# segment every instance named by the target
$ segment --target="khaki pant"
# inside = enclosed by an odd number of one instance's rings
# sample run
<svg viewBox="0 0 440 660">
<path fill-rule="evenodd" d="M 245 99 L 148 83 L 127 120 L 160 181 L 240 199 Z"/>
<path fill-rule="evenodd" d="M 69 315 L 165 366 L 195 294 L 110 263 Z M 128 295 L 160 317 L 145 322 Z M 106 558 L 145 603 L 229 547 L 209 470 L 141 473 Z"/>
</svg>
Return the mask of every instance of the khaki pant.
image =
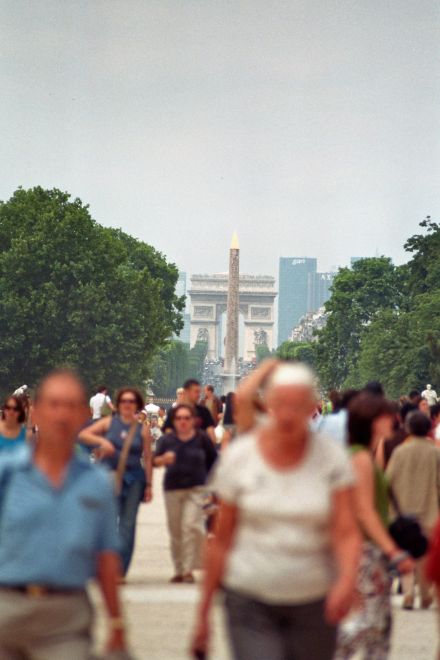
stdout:
<svg viewBox="0 0 440 660">
<path fill-rule="evenodd" d="M 34 597 L 12 590 L 0 588 L 0 660 L 85 660 L 89 657 L 91 641 L 92 608 L 86 592 L 63 595 L 52 595 Z"/>
<path fill-rule="evenodd" d="M 165 491 L 165 502 L 170 539 L 171 553 L 176 575 L 182 576 L 201 566 L 201 550 L 205 534 L 203 508 L 204 487 L 196 487 L 187 489 L 180 489 Z"/>
<path fill-rule="evenodd" d="M 425 559 L 418 559 L 416 563 L 415 571 L 409 574 L 406 574 L 401 577 L 401 580 L 404 596 L 415 599 L 415 587 L 418 583 L 420 597 L 423 601 L 429 599 L 431 594 L 431 586 L 425 576 Z"/>
</svg>

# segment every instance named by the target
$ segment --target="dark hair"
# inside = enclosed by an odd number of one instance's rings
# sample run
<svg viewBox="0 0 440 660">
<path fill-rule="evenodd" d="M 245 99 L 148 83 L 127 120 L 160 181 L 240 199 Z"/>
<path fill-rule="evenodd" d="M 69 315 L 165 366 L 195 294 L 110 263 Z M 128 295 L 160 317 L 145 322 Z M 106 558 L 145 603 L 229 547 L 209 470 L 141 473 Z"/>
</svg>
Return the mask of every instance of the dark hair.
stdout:
<svg viewBox="0 0 440 660">
<path fill-rule="evenodd" d="M 183 385 L 184 390 L 188 390 L 189 389 L 193 386 L 200 386 L 200 382 L 198 380 L 194 379 L 189 379 L 185 381 Z"/>
<path fill-rule="evenodd" d="M 416 397 L 420 396 L 420 391 L 416 389 L 414 389 L 410 391 L 408 396 L 409 396 L 410 399 L 416 398 Z"/>
<path fill-rule="evenodd" d="M 414 404 L 410 402 L 407 402 L 401 407 L 400 414 L 401 417 L 403 423 L 404 422 L 408 414 L 413 411 L 418 410 L 417 405 Z"/>
<path fill-rule="evenodd" d="M 435 419 L 439 414 L 440 416 L 440 404 L 438 403 L 437 403 L 430 407 L 430 409 L 431 419 Z"/>
<path fill-rule="evenodd" d="M 234 406 L 235 396 L 234 392 L 229 392 L 226 397 L 226 404 L 223 422 L 225 424 L 234 424 Z"/>
<path fill-rule="evenodd" d="M 359 390 L 353 389 L 349 389 L 344 391 L 341 395 L 341 397 L 339 406 L 339 410 L 348 408 L 350 403 L 355 397 L 359 395 Z"/>
<path fill-rule="evenodd" d="M 412 411 L 407 417 L 406 424 L 406 428 L 409 433 L 417 437 L 426 437 L 431 429 L 431 421 L 428 416 L 423 413 L 419 411 Z"/>
<path fill-rule="evenodd" d="M 194 417 L 194 412 L 192 406 L 188 404 L 184 403 L 180 404 L 178 404 L 173 410 L 173 422 L 175 419 L 177 414 L 181 409 L 185 409 L 189 411 L 191 415 L 191 417 Z"/>
<path fill-rule="evenodd" d="M 341 398 L 341 394 L 337 390 L 333 389 L 328 392 L 328 398 L 330 402 L 332 405 L 332 412 L 337 412 L 340 410 Z"/>
<path fill-rule="evenodd" d="M 25 408 L 23 402 L 21 398 L 15 395 L 11 395 L 5 399 L 2 410 L 2 419 L 5 420 L 5 414 L 4 409 L 10 400 L 13 400 L 15 403 L 19 413 L 17 419 L 18 423 L 24 423 L 26 419 L 26 415 Z"/>
<path fill-rule="evenodd" d="M 367 383 L 363 389 L 363 391 L 368 392 L 374 395 L 380 396 L 384 396 L 385 394 L 384 389 L 382 385 L 379 381 L 371 381 Z"/>
<path fill-rule="evenodd" d="M 214 392 L 214 388 L 213 386 L 209 384 L 210 385 L 205 386 L 207 387 L 205 388 L 211 392 Z"/>
<path fill-rule="evenodd" d="M 125 393 L 129 393 L 133 394 L 136 400 L 136 405 L 138 413 L 144 408 L 145 404 L 144 398 L 140 392 L 137 388 L 129 387 L 124 387 L 119 390 L 116 397 L 116 407 L 119 408 L 121 398 Z"/>
<path fill-rule="evenodd" d="M 88 403 L 87 389 L 81 377 L 75 370 L 67 368 L 58 368 L 60 369 L 55 369 L 48 373 L 38 384 L 35 390 L 34 401 L 36 404 L 41 398 L 42 393 L 47 382 L 53 379 L 62 378 L 70 379 L 76 383 L 82 392 L 83 403 Z"/>
<path fill-rule="evenodd" d="M 98 394 L 99 393 L 102 393 L 108 389 L 107 386 L 103 385 L 100 385 L 97 389 Z"/>
<path fill-rule="evenodd" d="M 372 429 L 374 421 L 378 418 L 384 415 L 394 417 L 394 411 L 392 406 L 388 400 L 383 397 L 371 394 L 368 392 L 362 392 L 355 397 L 351 402 L 348 408 L 349 415 L 348 420 L 348 426 L 349 444 L 352 445 L 358 444 L 369 448 L 372 438 Z"/>
</svg>

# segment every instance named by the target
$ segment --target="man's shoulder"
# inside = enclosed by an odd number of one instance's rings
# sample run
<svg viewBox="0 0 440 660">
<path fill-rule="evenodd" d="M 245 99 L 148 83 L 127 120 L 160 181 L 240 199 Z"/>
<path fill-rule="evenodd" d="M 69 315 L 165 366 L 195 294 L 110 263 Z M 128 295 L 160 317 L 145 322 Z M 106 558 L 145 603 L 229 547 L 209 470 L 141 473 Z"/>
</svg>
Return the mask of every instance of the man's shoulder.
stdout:
<svg viewBox="0 0 440 660">
<path fill-rule="evenodd" d="M 31 451 L 28 445 L 6 452 L 0 456 L 0 481 L 8 474 L 21 470 L 29 466 L 31 462 Z"/>
<path fill-rule="evenodd" d="M 108 469 L 102 465 L 91 463 L 88 456 L 79 454 L 75 454 L 72 460 L 74 467 L 78 474 L 86 475 L 94 485 L 99 492 L 107 495 L 108 491 L 112 489 L 112 483 L 111 476 Z"/>
</svg>

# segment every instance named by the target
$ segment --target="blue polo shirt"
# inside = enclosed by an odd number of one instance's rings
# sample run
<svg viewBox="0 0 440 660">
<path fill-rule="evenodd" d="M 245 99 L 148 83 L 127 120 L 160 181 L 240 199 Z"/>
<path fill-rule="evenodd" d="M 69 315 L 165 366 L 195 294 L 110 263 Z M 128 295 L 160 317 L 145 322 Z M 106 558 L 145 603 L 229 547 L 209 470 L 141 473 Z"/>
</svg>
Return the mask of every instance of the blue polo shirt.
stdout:
<svg viewBox="0 0 440 660">
<path fill-rule="evenodd" d="M 98 554 L 104 551 L 118 552 L 119 546 L 116 519 L 116 505 L 113 488 L 109 474 L 102 468 L 91 464 L 86 457 L 74 455 L 68 467 L 66 477 L 61 487 L 55 488 L 33 463 L 30 449 L 26 447 L 0 458 L 0 586 L 38 584 L 59 588 L 83 588 L 88 580 L 96 576 Z"/>
</svg>

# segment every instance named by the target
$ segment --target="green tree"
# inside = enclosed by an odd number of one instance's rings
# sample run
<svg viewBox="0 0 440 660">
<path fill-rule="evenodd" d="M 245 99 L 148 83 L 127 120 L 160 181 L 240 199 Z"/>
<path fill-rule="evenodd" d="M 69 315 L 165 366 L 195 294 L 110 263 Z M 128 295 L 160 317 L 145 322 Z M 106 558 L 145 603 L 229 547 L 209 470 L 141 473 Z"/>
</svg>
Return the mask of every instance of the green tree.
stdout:
<svg viewBox="0 0 440 660">
<path fill-rule="evenodd" d="M 112 389 L 126 382 L 141 386 L 150 374 L 152 359 L 163 342 L 182 327 L 181 314 L 183 303 L 174 293 L 178 275 L 177 269 L 152 247 L 135 239 L 119 230 L 101 227 L 91 218 L 87 206 L 56 189 L 48 190 L 37 187 L 29 190 L 18 189 L 8 202 L 0 202 L 0 291 L 2 302 L 0 309 L 0 389 L 3 393 L 23 382 L 33 384 L 51 368 L 61 365 L 69 365 L 78 369 L 91 388 L 102 380 Z"/>
<path fill-rule="evenodd" d="M 315 364 L 315 351 L 316 347 L 313 343 L 285 341 L 281 345 L 277 350 L 276 354 L 278 358 L 285 360 L 294 360 L 304 362 L 312 366 Z"/>
<path fill-rule="evenodd" d="M 175 396 L 175 392 L 177 388 L 182 386 L 185 381 L 190 378 L 195 378 L 202 381 L 204 366 L 208 349 L 208 343 L 205 341 L 197 341 L 194 347 L 190 349 L 189 345 L 177 340 L 172 340 L 165 345 L 158 353 L 154 360 L 152 369 L 153 389 L 156 396 L 167 398 Z"/>
<path fill-rule="evenodd" d="M 256 344 L 255 349 L 256 356 L 256 360 L 257 364 L 259 364 L 264 360 L 271 356 L 271 352 L 266 342 L 262 344 Z"/>
<path fill-rule="evenodd" d="M 325 388 L 360 385 L 360 377 L 358 362 L 362 339 L 367 329 L 381 311 L 385 309 L 398 310 L 404 300 L 405 271 L 394 266 L 389 258 L 380 257 L 360 260 L 354 264 L 353 269 L 342 268 L 333 281 L 331 298 L 326 304 L 328 319 L 326 327 L 317 333 L 318 341 L 315 354 L 318 372 Z"/>
</svg>

